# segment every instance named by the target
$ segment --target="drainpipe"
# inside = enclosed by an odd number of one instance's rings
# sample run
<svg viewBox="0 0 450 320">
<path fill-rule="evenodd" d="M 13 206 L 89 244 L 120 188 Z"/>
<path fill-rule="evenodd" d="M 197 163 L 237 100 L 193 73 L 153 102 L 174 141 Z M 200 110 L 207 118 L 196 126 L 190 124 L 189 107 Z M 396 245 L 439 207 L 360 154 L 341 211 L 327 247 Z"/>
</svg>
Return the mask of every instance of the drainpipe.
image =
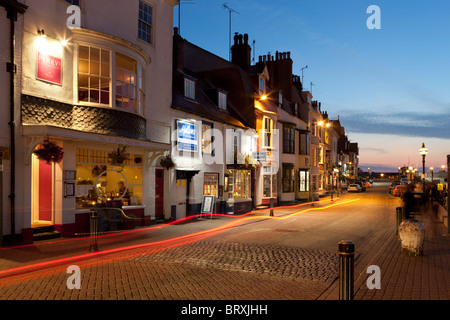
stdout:
<svg viewBox="0 0 450 320">
<path fill-rule="evenodd" d="M 25 13 L 27 6 L 18 2 L 15 0 L 4 0 L 0 4 L 5 7 L 7 11 L 7 18 L 10 19 L 10 62 L 7 63 L 7 72 L 10 72 L 10 122 L 8 123 L 10 126 L 10 137 L 11 167 L 10 190 L 10 196 L 9 194 L 10 203 L 11 236 L 12 241 L 15 241 L 15 143 L 15 111 L 14 113 L 15 101 L 14 97 L 15 91 L 15 74 L 17 70 L 15 63 L 15 21 L 17 21 L 17 13 Z"/>
</svg>

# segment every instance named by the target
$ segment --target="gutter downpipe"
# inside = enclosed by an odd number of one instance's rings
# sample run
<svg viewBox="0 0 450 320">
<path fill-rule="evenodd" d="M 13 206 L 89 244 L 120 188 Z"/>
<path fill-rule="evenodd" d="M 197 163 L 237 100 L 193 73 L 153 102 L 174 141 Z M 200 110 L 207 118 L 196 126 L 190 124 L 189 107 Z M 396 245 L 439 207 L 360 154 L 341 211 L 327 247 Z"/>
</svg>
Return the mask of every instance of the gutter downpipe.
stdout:
<svg viewBox="0 0 450 320">
<path fill-rule="evenodd" d="M 10 184 L 10 196 L 9 194 L 10 204 L 11 240 L 13 243 L 16 239 L 15 228 L 15 152 L 15 114 L 14 110 L 15 106 L 15 101 L 14 97 L 15 91 L 15 74 L 17 70 L 15 63 L 15 21 L 17 21 L 17 13 L 25 13 L 27 6 L 14 0 L 7 0 L 5 1 L 1 1 L 0 5 L 4 6 L 7 12 L 7 18 L 10 19 L 10 61 L 7 65 L 7 71 L 10 72 L 10 122 L 8 123 L 10 126 L 11 173 Z M 1 217 L 2 221 L 3 217 Z"/>
</svg>

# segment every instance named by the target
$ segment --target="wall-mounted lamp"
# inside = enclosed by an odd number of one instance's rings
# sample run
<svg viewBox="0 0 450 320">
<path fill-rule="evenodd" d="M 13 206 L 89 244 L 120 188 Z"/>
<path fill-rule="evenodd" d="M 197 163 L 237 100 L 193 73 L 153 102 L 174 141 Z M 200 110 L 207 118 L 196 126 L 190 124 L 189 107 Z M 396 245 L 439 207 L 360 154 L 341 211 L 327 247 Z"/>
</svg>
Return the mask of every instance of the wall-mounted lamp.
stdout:
<svg viewBox="0 0 450 320">
<path fill-rule="evenodd" d="M 266 96 L 265 94 L 261 96 L 260 99 L 262 101 L 266 101 L 268 99 L 267 94 Z"/>
<path fill-rule="evenodd" d="M 38 29 L 38 31 L 37 31 L 39 36 L 44 38 L 45 37 L 46 37 L 44 29 Z"/>
</svg>

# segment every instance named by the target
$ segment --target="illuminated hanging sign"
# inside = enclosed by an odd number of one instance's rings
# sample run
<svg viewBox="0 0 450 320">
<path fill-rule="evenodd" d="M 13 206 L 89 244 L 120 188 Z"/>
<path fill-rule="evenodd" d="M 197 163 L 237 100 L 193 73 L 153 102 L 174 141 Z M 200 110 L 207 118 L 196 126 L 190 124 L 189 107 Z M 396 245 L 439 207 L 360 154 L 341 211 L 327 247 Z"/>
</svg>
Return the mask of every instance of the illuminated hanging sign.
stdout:
<svg viewBox="0 0 450 320">
<path fill-rule="evenodd" d="M 179 151 L 185 151 L 198 152 L 198 142 L 197 125 L 192 122 L 180 120 L 177 120 L 177 147 Z"/>
<path fill-rule="evenodd" d="M 38 51 L 37 64 L 37 79 L 47 82 L 59 85 L 63 84 L 62 83 L 62 60 L 60 59 Z"/>
</svg>

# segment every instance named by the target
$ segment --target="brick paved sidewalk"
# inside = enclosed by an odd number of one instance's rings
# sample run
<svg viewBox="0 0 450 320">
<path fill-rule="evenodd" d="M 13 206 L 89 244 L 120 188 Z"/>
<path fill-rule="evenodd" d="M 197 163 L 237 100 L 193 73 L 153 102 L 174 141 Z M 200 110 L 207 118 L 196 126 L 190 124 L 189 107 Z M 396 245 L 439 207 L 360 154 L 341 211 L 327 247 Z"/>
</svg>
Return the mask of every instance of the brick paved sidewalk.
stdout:
<svg viewBox="0 0 450 320">
<path fill-rule="evenodd" d="M 447 233 L 447 229 L 432 211 L 427 211 L 415 218 L 424 224 L 426 228 L 423 255 L 415 257 L 407 255 L 401 252 L 401 242 L 394 229 L 385 243 L 380 243 L 374 250 L 376 254 L 372 257 L 367 257 L 361 261 L 355 260 L 355 300 L 450 300 L 450 237 Z M 376 265 L 380 267 L 381 273 L 381 289 L 368 289 L 366 282 L 370 274 L 366 272 L 368 265 Z M 317 299 L 321 300 L 334 300 L 339 299 L 338 280 Z"/>
</svg>

